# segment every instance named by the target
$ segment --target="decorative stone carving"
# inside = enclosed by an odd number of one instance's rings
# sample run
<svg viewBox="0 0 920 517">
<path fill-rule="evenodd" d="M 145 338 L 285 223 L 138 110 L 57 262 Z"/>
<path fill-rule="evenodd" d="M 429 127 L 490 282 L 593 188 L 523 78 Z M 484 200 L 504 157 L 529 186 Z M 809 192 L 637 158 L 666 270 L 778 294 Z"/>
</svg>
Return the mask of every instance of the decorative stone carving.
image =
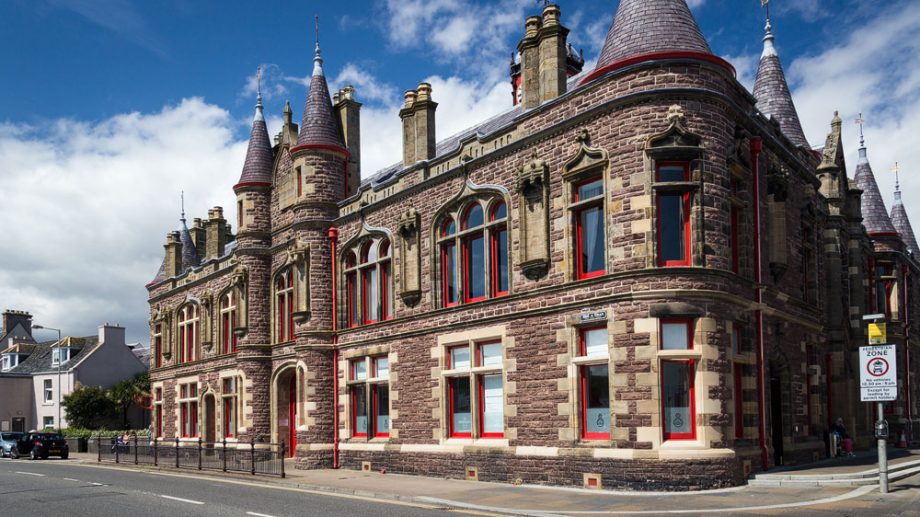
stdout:
<svg viewBox="0 0 920 517">
<path fill-rule="evenodd" d="M 248 331 L 248 301 L 249 297 L 248 290 L 248 269 L 244 265 L 238 264 L 231 275 L 230 288 L 235 290 L 237 295 L 237 326 L 233 329 L 233 333 L 239 338 L 245 336 Z"/>
<path fill-rule="evenodd" d="M 606 150 L 590 147 L 590 135 L 586 129 L 581 129 L 576 139 L 579 143 L 579 147 L 575 155 L 571 158 L 563 165 L 562 172 L 563 178 L 567 180 L 576 178 L 584 173 L 593 172 L 600 168 L 606 171 L 609 163 L 608 154 Z"/>
<path fill-rule="evenodd" d="M 700 158 L 703 151 L 701 144 L 702 138 L 688 130 L 685 124 L 685 117 L 680 105 L 672 105 L 669 109 L 666 117 L 670 126 L 664 131 L 649 138 L 646 143 L 645 149 L 647 154 L 657 160 L 667 160 L 688 161 Z"/>
<path fill-rule="evenodd" d="M 302 324 L 309 320 L 311 315 L 310 306 L 309 271 L 309 262 L 310 250 L 309 245 L 298 240 L 292 243 L 288 251 L 288 259 L 287 263 L 291 266 L 294 277 L 294 303 L 295 309 L 293 313 L 293 318 L 295 323 Z"/>
<path fill-rule="evenodd" d="M 210 291 L 206 291 L 201 294 L 198 301 L 200 309 L 199 318 L 199 330 L 201 338 L 201 345 L 204 351 L 210 352 L 214 343 L 213 334 L 212 315 L 213 305 L 213 296 Z"/>
<path fill-rule="evenodd" d="M 520 166 L 517 173 L 516 184 L 520 202 L 521 254 L 521 270 L 525 277 L 532 280 L 542 277 L 547 274 L 550 262 L 549 249 L 549 200 L 548 165 L 534 153 L 529 161 Z"/>
<path fill-rule="evenodd" d="M 160 325 L 162 348 L 160 352 L 162 356 L 165 360 L 170 360 L 172 353 L 172 346 L 171 317 L 172 311 L 171 307 L 158 305 L 156 310 L 151 320 L 151 331 L 153 331 L 155 325 Z M 153 338 L 150 342 L 153 343 Z"/>
<path fill-rule="evenodd" d="M 421 296 L 421 281 L 420 230 L 420 216 L 414 208 L 410 208 L 399 217 L 397 226 L 400 239 L 399 249 L 400 253 L 400 295 L 406 305 L 413 306 L 418 303 Z"/>
</svg>

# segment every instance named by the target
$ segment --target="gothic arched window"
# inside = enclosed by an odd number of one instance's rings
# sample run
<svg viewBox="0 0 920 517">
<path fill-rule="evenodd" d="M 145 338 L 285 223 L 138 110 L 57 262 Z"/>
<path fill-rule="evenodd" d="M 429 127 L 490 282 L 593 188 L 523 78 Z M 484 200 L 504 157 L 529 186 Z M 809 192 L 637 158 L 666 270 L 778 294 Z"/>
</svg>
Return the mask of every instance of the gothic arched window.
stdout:
<svg viewBox="0 0 920 517">
<path fill-rule="evenodd" d="M 274 283 L 275 303 L 275 313 L 276 319 L 275 333 L 276 343 L 282 343 L 294 340 L 294 273 L 292 268 L 288 268 L 277 275 Z"/>
<path fill-rule="evenodd" d="M 233 330 L 238 327 L 239 316 L 238 307 L 239 299 L 236 289 L 230 289 L 220 298 L 220 342 L 221 346 L 220 351 L 223 354 L 233 353 L 237 351 L 238 338 Z"/>
<path fill-rule="evenodd" d="M 200 313 L 199 306 L 194 303 L 188 303 L 179 309 L 178 318 L 178 327 L 179 363 L 184 363 L 194 361 L 198 359 L 198 350 L 200 343 Z"/>
<path fill-rule="evenodd" d="M 347 323 L 349 327 L 391 319 L 393 314 L 393 296 L 391 258 L 391 247 L 389 239 L 383 237 L 374 239 L 365 239 L 346 252 L 345 261 L 346 299 Z"/>
</svg>

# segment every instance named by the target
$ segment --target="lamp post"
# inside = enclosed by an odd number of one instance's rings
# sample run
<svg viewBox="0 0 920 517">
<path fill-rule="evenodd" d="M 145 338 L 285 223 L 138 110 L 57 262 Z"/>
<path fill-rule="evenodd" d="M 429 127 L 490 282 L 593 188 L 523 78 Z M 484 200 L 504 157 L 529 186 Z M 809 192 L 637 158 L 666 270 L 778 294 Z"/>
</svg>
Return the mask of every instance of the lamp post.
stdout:
<svg viewBox="0 0 920 517">
<path fill-rule="evenodd" d="M 62 338 L 60 329 L 33 324 L 31 328 L 41 330 L 47 330 L 56 331 L 58 334 L 58 348 L 57 352 L 58 356 L 57 367 L 57 390 L 58 394 L 57 399 L 57 429 L 61 429 L 61 384 L 61 370 L 62 358 L 60 352 L 60 347 Z"/>
</svg>

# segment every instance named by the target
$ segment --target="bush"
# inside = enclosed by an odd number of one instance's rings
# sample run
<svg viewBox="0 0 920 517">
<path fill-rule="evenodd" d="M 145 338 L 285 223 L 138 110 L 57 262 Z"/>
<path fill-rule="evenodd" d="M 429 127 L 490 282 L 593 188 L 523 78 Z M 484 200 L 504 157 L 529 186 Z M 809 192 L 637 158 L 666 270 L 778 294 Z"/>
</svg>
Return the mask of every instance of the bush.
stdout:
<svg viewBox="0 0 920 517">
<path fill-rule="evenodd" d="M 101 387 L 93 387 L 81 386 L 63 398 L 62 406 L 66 413 L 68 422 L 72 426 L 78 428 L 100 428 L 106 425 L 116 415 L 116 407 L 112 400 Z"/>
</svg>

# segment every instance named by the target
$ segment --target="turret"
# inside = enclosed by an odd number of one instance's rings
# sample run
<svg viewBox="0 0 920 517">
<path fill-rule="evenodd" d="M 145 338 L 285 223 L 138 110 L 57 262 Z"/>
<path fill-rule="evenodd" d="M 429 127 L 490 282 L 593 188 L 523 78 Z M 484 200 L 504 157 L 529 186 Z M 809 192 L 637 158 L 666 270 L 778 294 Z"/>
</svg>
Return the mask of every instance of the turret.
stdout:
<svg viewBox="0 0 920 517">
<path fill-rule="evenodd" d="M 782 132 L 795 146 L 811 149 L 804 134 L 795 106 L 791 95 L 778 54 L 775 48 L 771 22 L 768 17 L 765 28 L 764 46 L 754 86 L 754 95 L 757 101 L 757 108 L 768 118 L 772 117 L 778 121 Z"/>
<path fill-rule="evenodd" d="M 891 213 L 891 220 L 894 227 L 903 241 L 908 252 L 912 255 L 915 260 L 920 260 L 920 250 L 903 202 L 898 180 L 896 177 L 896 184 L 894 196 L 894 204 Z M 899 173 L 898 167 L 896 164 L 894 172 Z"/>
<path fill-rule="evenodd" d="M 263 113 L 261 90 L 259 85 L 256 107 L 246 156 L 240 178 L 234 188 L 237 198 L 237 220 L 238 232 L 241 237 L 248 233 L 267 234 L 270 230 L 270 192 L 273 183 L 272 179 L 273 157 L 272 150 Z M 223 219 L 222 209 L 217 219 Z M 218 243 L 216 248 L 222 248 L 224 244 Z M 215 228 L 216 236 L 222 233 Z M 209 213 L 209 224 L 213 214 Z"/>
<path fill-rule="evenodd" d="M 863 224 L 869 234 L 876 236 L 896 236 L 897 232 L 893 225 L 886 208 L 867 156 L 867 150 L 861 126 L 860 136 L 859 158 L 857 164 L 855 178 L 858 188 L 863 191 L 861 204 L 863 219 Z"/>
</svg>

